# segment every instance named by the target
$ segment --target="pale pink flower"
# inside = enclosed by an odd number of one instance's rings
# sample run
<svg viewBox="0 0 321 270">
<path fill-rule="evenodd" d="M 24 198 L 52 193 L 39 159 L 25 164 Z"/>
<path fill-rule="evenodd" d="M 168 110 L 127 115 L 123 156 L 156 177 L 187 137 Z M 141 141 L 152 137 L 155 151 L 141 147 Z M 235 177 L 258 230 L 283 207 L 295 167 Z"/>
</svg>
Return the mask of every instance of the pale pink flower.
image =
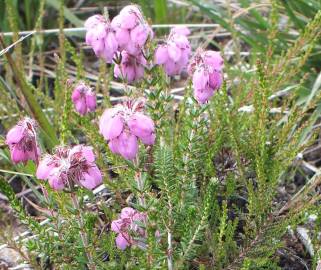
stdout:
<svg viewBox="0 0 321 270">
<path fill-rule="evenodd" d="M 117 235 L 115 241 L 116 241 L 116 245 L 119 249 L 123 250 L 130 246 L 134 245 L 143 246 L 145 245 L 146 233 L 145 229 L 143 226 L 146 222 L 147 215 L 134 209 L 130 207 L 122 208 L 121 214 L 119 215 L 119 219 L 112 221 L 111 228 Z"/>
<path fill-rule="evenodd" d="M 143 54 L 134 55 L 130 55 L 127 51 L 122 51 L 120 55 L 117 57 L 121 59 L 121 61 L 119 64 L 115 64 L 114 71 L 114 75 L 116 78 L 120 78 L 125 80 L 129 83 L 139 80 L 144 77 L 144 68 L 147 64 L 147 62 Z"/>
<path fill-rule="evenodd" d="M 28 160 L 34 160 L 37 164 L 39 159 L 40 153 L 40 149 L 38 145 L 37 139 L 36 126 L 36 122 L 32 119 L 27 117 L 17 123 L 14 127 L 9 130 L 6 137 L 6 143 L 9 147 L 11 154 L 11 160 L 16 164 L 20 162 L 27 163 Z"/>
<path fill-rule="evenodd" d="M 85 115 L 86 113 L 94 111 L 96 108 L 96 95 L 89 86 L 82 82 L 79 82 L 75 87 L 72 93 L 72 100 L 74 104 L 76 111 L 81 115 Z"/>
<path fill-rule="evenodd" d="M 86 43 L 91 46 L 95 53 L 97 57 L 101 57 L 108 63 L 112 63 L 113 58 L 115 53 L 118 49 L 118 43 L 116 39 L 115 32 L 111 25 L 109 21 L 105 19 L 105 17 L 101 15 L 95 15 L 88 18 L 85 23 L 86 33 Z"/>
<path fill-rule="evenodd" d="M 88 189 L 94 189 L 98 185 L 102 183 L 102 175 L 99 169 L 95 163 L 95 156 L 91 147 L 81 145 L 77 145 L 71 148 L 63 146 L 56 148 L 52 155 L 45 155 L 39 164 L 36 174 L 37 178 L 42 179 L 47 179 L 51 187 L 56 190 L 61 190 L 66 187 L 72 188 L 76 184 L 84 187 Z"/>
<path fill-rule="evenodd" d="M 141 54 L 142 50 L 146 43 L 148 39 L 153 37 L 153 33 L 151 28 L 146 21 L 143 16 L 138 6 L 134 5 L 129 5 L 124 7 L 117 16 L 113 18 L 111 24 L 115 32 L 116 39 L 119 45 L 120 51 L 125 50 L 130 54 L 133 55 Z"/>
<path fill-rule="evenodd" d="M 186 26 L 176 26 L 172 28 L 170 32 L 171 34 L 175 34 L 187 36 L 190 35 L 191 32 L 190 31 Z"/>
<path fill-rule="evenodd" d="M 177 28 L 172 29 L 168 38 L 165 43 L 158 46 L 155 52 L 155 63 L 159 65 L 163 65 L 164 68 L 167 75 L 171 76 L 180 74 L 187 66 L 191 50 L 190 44 L 186 36 L 188 29 L 182 28 L 183 29 Z"/>
<path fill-rule="evenodd" d="M 116 154 L 119 154 L 130 161 L 136 157 L 138 150 L 138 140 L 140 139 L 143 144 L 147 145 L 151 145 L 155 143 L 156 136 L 155 135 L 155 126 L 153 120 L 148 116 L 143 113 L 144 104 L 143 100 L 131 100 L 121 104 L 119 104 L 112 108 L 105 110 L 100 120 L 99 126 L 100 132 L 108 142 L 111 151 Z"/>
<path fill-rule="evenodd" d="M 219 89 L 222 83 L 223 79 L 223 75 L 222 71 L 223 65 L 223 59 L 219 52 L 213 51 L 206 51 L 198 50 L 195 55 L 188 68 L 191 76 L 192 74 L 192 78 L 194 90 L 194 96 L 197 101 L 201 104 L 206 103 L 213 95 L 215 91 Z"/>
</svg>

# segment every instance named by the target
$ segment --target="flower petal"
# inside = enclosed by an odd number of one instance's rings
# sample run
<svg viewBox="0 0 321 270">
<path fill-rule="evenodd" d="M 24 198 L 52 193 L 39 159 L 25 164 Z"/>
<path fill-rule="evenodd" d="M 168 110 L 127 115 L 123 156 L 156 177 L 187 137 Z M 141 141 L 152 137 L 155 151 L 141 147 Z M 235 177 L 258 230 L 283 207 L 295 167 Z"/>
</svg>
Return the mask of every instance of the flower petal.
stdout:
<svg viewBox="0 0 321 270">
<path fill-rule="evenodd" d="M 115 240 L 116 244 L 116 245 L 119 249 L 123 250 L 127 249 L 125 248 L 130 245 L 126 238 L 130 239 L 129 238 L 129 235 L 126 233 L 119 233 L 116 238 Z"/>
<path fill-rule="evenodd" d="M 154 58 L 155 58 L 154 60 L 156 64 L 160 65 L 166 63 L 166 62 L 168 59 L 168 50 L 166 45 L 161 45 L 157 47 Z"/>
<path fill-rule="evenodd" d="M 138 145 L 137 138 L 135 135 L 127 133 L 128 132 L 122 132 L 118 138 L 117 137 L 118 143 L 118 150 L 121 155 L 126 159 L 131 160 L 135 158 L 137 154 L 138 150 Z"/>
<path fill-rule="evenodd" d="M 218 71 L 221 71 L 223 67 L 224 61 L 220 54 L 220 52 L 216 51 L 208 51 L 204 52 L 203 56 L 205 64 L 209 65 L 210 66 L 214 69 Z"/>
<path fill-rule="evenodd" d="M 155 133 L 152 133 L 148 136 L 140 138 L 143 144 L 148 145 L 153 145 L 155 142 L 156 137 Z"/>
<path fill-rule="evenodd" d="M 198 89 L 194 90 L 194 96 L 197 101 L 201 104 L 206 103 L 213 95 L 215 90 L 207 88 L 205 89 Z"/>
<path fill-rule="evenodd" d="M 117 115 L 114 115 L 116 116 L 106 119 L 106 121 L 102 123 L 103 127 L 101 127 L 103 132 L 102 134 L 106 140 L 111 140 L 119 136 L 123 130 L 124 126 L 123 120 L 121 116 Z"/>
<path fill-rule="evenodd" d="M 69 158 L 72 159 L 74 155 L 79 153 L 82 157 L 86 159 L 86 161 L 90 162 L 91 163 L 95 161 L 95 155 L 93 151 L 93 148 L 89 146 L 80 145 L 76 145 L 70 150 L 69 154 Z"/>
<path fill-rule="evenodd" d="M 130 35 L 129 30 L 121 28 L 117 28 L 116 31 L 115 36 L 118 43 L 120 47 L 122 47 L 129 43 L 130 41 Z"/>
<path fill-rule="evenodd" d="M 141 24 L 138 25 L 130 31 L 130 33 L 131 41 L 141 47 L 144 45 L 148 37 L 149 32 L 148 31 L 147 27 Z"/>
<path fill-rule="evenodd" d="M 50 174 L 53 167 L 47 164 L 50 162 L 50 157 L 44 157 L 40 162 L 37 168 L 36 175 L 37 178 L 40 179 L 47 179 Z"/>
<path fill-rule="evenodd" d="M 126 218 L 130 218 L 137 213 L 137 210 L 134 209 L 130 207 L 126 207 L 121 210 L 120 218 L 124 219 Z"/>
<path fill-rule="evenodd" d="M 120 233 L 122 225 L 123 225 L 122 219 L 116 219 L 118 220 L 113 220 L 111 224 L 111 230 L 117 233 Z"/>
<path fill-rule="evenodd" d="M 49 181 L 48 181 L 50 186 L 55 190 L 61 190 L 65 187 L 64 183 L 62 179 L 56 175 L 52 175 L 50 176 L 49 177 Z"/>
<path fill-rule="evenodd" d="M 19 145 L 14 145 L 14 146 L 10 148 L 11 152 L 11 158 L 14 163 L 25 162 L 28 160 L 28 154 L 24 151 L 19 148 Z"/>
<path fill-rule="evenodd" d="M 85 98 L 86 98 L 86 104 L 89 111 L 94 111 L 96 108 L 96 95 L 94 93 L 91 93 L 87 94 Z"/>
<path fill-rule="evenodd" d="M 78 89 L 74 89 L 74 91 L 72 93 L 72 97 L 71 97 L 73 102 L 75 102 L 81 98 L 81 94 L 79 90 Z"/>
<path fill-rule="evenodd" d="M 112 153 L 117 154 L 119 154 L 119 152 L 118 148 L 119 142 L 117 138 L 110 140 L 108 144 L 109 147 Z"/>
<path fill-rule="evenodd" d="M 155 128 L 153 120 L 149 117 L 141 113 L 136 113 L 132 115 L 132 116 L 128 121 L 127 123 L 129 128 L 131 132 L 132 133 L 138 137 L 141 138 L 149 136 L 154 130 Z"/>
<path fill-rule="evenodd" d="M 76 111 L 81 115 L 84 115 L 87 111 L 86 103 L 85 98 L 81 98 L 75 101 L 77 102 L 74 103 Z"/>
<path fill-rule="evenodd" d="M 80 180 L 81 185 L 88 189 L 92 190 L 100 184 L 102 183 L 102 175 L 100 171 L 96 165 L 95 165 L 91 167 L 83 174 L 83 179 Z"/>
<path fill-rule="evenodd" d="M 8 144 L 19 143 L 22 138 L 23 138 L 25 129 L 24 128 L 23 126 L 17 125 L 12 128 L 11 128 L 7 134 L 6 139 L 6 144 Z"/>
<path fill-rule="evenodd" d="M 197 68 L 199 69 L 196 69 L 193 75 L 193 83 L 194 89 L 200 90 L 205 89 L 208 83 L 209 79 L 208 73 L 202 68 Z"/>
<path fill-rule="evenodd" d="M 190 35 L 191 32 L 190 31 L 187 27 L 183 26 L 176 26 L 172 28 L 170 32 L 172 34 L 176 34 L 186 36 Z"/>
<path fill-rule="evenodd" d="M 210 73 L 209 80 L 210 87 L 214 89 L 215 90 L 219 88 L 220 88 L 220 87 L 222 83 L 223 78 L 221 77 L 223 77 L 221 73 L 222 72 L 219 72 L 215 70 L 213 71 L 215 72 Z"/>
<path fill-rule="evenodd" d="M 180 59 L 181 55 L 181 50 L 178 46 L 177 47 L 175 43 L 171 42 L 170 44 L 169 42 L 168 49 L 168 54 L 171 59 L 175 62 L 176 62 Z"/>
</svg>

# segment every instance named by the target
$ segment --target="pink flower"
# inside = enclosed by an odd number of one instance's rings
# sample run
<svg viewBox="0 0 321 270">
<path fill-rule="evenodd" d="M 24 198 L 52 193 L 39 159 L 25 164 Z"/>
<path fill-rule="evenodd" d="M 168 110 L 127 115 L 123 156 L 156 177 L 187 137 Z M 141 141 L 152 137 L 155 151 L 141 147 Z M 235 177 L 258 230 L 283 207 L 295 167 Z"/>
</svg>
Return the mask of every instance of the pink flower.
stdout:
<svg viewBox="0 0 321 270">
<path fill-rule="evenodd" d="M 155 128 L 153 120 L 148 116 L 143 113 L 144 101 L 142 100 L 138 100 L 134 101 L 128 101 L 123 104 L 120 104 L 112 108 L 105 110 L 100 120 L 99 126 L 100 132 L 108 142 L 109 147 L 112 152 L 116 154 L 119 154 L 130 161 L 136 157 L 138 150 L 138 140 L 140 139 L 143 144 L 147 145 L 151 145 L 155 143 L 156 136 L 155 135 Z"/>
<path fill-rule="evenodd" d="M 143 54 L 139 54 L 135 56 L 131 55 L 127 52 L 126 51 L 122 51 L 119 57 L 121 60 L 120 64 L 115 64 L 114 71 L 114 75 L 116 78 L 120 78 L 124 79 L 129 83 L 136 81 L 144 77 L 144 68 L 147 64 L 147 62 Z"/>
<path fill-rule="evenodd" d="M 190 35 L 191 32 L 190 31 L 187 27 L 183 26 L 176 26 L 172 28 L 170 32 L 171 34 L 175 34 L 187 36 Z"/>
<path fill-rule="evenodd" d="M 99 169 L 95 163 L 95 156 L 91 147 L 81 145 L 77 145 L 71 148 L 62 146 L 55 149 L 54 155 L 45 155 L 39 164 L 36 174 L 37 178 L 42 179 L 47 179 L 51 187 L 56 190 L 61 190 L 65 187 L 71 187 L 75 184 L 80 185 L 88 189 L 94 189 L 98 185 L 102 183 L 102 175 Z"/>
<path fill-rule="evenodd" d="M 129 5 L 124 7 L 117 16 L 113 18 L 111 24 L 115 32 L 116 39 L 120 47 L 120 51 L 125 50 L 130 54 L 135 55 L 141 54 L 141 52 L 148 39 L 153 37 L 153 33 L 152 30 L 144 18 L 138 6 L 134 5 Z"/>
<path fill-rule="evenodd" d="M 204 51 L 198 50 L 188 68 L 190 73 L 193 77 L 192 78 L 194 90 L 194 96 L 197 101 L 201 104 L 206 103 L 213 95 L 215 91 L 219 89 L 222 83 L 223 79 L 223 75 L 222 71 L 223 65 L 223 58 L 221 57 L 219 52 L 211 51 Z"/>
<path fill-rule="evenodd" d="M 189 32 L 188 28 L 173 28 L 171 31 L 169 36 L 165 43 L 158 46 L 155 52 L 155 63 L 159 65 L 163 65 L 165 71 L 169 76 L 178 75 L 186 68 L 188 63 L 191 50 L 190 44 L 186 36 Z"/>
<path fill-rule="evenodd" d="M 16 164 L 20 162 L 27 163 L 28 160 L 34 160 L 37 164 L 39 159 L 40 153 L 40 149 L 37 142 L 36 123 L 33 119 L 27 117 L 17 123 L 14 127 L 9 130 L 6 137 L 6 143 L 9 147 L 11 154 L 11 160 Z"/>
<path fill-rule="evenodd" d="M 97 57 L 103 58 L 107 63 L 112 63 L 113 57 L 118 48 L 118 44 L 116 39 L 115 32 L 111 26 L 110 22 L 105 19 L 102 15 L 95 15 L 88 18 L 85 23 L 86 33 L 86 43 L 92 47 Z"/>
<path fill-rule="evenodd" d="M 122 250 L 126 249 L 127 246 L 137 245 L 141 246 L 145 244 L 144 241 L 146 237 L 146 233 L 145 228 L 141 227 L 146 223 L 146 214 L 129 207 L 127 207 L 122 209 L 120 216 L 119 214 L 119 219 L 112 221 L 111 228 L 117 235 L 116 239 L 115 239 L 117 247 Z"/>
<path fill-rule="evenodd" d="M 96 108 L 96 96 L 95 94 L 89 86 L 82 82 L 79 82 L 75 87 L 72 94 L 72 100 L 74 104 L 76 111 L 81 115 L 85 115 L 86 113 L 94 111 Z"/>
</svg>

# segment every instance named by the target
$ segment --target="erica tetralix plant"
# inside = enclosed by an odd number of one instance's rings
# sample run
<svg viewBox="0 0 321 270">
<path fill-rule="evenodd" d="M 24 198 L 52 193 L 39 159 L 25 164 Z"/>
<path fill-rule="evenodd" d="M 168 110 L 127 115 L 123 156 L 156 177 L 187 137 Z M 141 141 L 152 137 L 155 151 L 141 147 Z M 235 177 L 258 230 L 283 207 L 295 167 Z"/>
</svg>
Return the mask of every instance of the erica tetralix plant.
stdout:
<svg viewBox="0 0 321 270">
<path fill-rule="evenodd" d="M 85 115 L 86 113 L 94 111 L 96 108 L 96 95 L 89 86 L 82 82 L 80 82 L 76 84 L 74 89 L 72 93 L 72 100 L 74 104 L 76 111 L 81 115 Z"/>
<path fill-rule="evenodd" d="M 222 70 L 224 61 L 219 52 L 213 51 L 206 51 L 198 50 L 192 60 L 189 66 L 189 72 L 192 76 L 193 85 L 194 91 L 194 96 L 197 101 L 202 104 L 207 102 L 213 95 L 215 91 L 219 89 L 222 83 L 223 79 L 223 75 Z"/>
<path fill-rule="evenodd" d="M 130 207 L 122 208 L 121 214 L 119 215 L 119 219 L 112 221 L 111 228 L 117 235 L 115 240 L 118 248 L 123 250 L 127 247 L 132 245 L 136 245 L 140 246 L 144 245 L 144 240 L 146 237 L 146 231 L 141 225 L 146 223 L 146 217 L 147 217 L 146 213 L 142 213 Z"/>
<path fill-rule="evenodd" d="M 148 39 L 153 37 L 153 33 L 151 28 L 146 21 L 140 10 L 138 6 L 134 5 L 129 5 L 124 7 L 116 17 L 114 17 L 111 23 L 112 26 L 115 31 L 116 39 L 119 45 L 119 51 L 126 50 L 129 54 L 134 55 L 140 54 L 144 46 Z"/>
<path fill-rule="evenodd" d="M 126 159 L 131 160 L 136 157 L 138 150 L 138 139 L 140 139 L 143 144 L 150 145 L 154 144 L 156 136 L 155 135 L 155 128 L 153 120 L 148 116 L 144 114 L 145 99 L 139 99 L 137 100 L 130 100 L 121 104 L 119 104 L 112 108 L 105 110 L 100 120 L 99 126 L 100 132 L 108 142 L 111 151 L 122 156 Z"/>
<path fill-rule="evenodd" d="M 183 70 L 183 69 L 187 67 L 188 62 L 191 51 L 191 47 L 189 42 L 186 36 L 189 32 L 188 28 L 184 27 L 177 27 L 172 29 L 168 38 L 164 43 L 158 46 L 155 52 L 155 63 L 159 65 L 163 65 L 164 68 L 167 75 L 171 76 L 180 74 Z"/>
<path fill-rule="evenodd" d="M 47 179 L 51 187 L 56 190 L 61 190 L 65 187 L 72 188 L 75 184 L 80 185 L 88 189 L 92 189 L 102 183 L 102 175 L 99 169 L 95 163 L 95 156 L 91 147 L 81 145 L 77 145 L 71 148 L 64 146 L 57 147 L 52 155 L 46 154 L 40 162 L 36 174 L 37 178 L 42 179 Z"/>
<path fill-rule="evenodd" d="M 40 149 L 37 142 L 36 123 L 33 119 L 27 117 L 17 123 L 14 127 L 9 130 L 6 137 L 6 143 L 10 149 L 12 162 L 17 163 L 21 162 L 25 163 L 29 160 L 34 160 L 37 164 L 39 159 L 40 153 Z"/>
<path fill-rule="evenodd" d="M 97 57 L 101 57 L 108 63 L 112 63 L 113 57 L 115 53 L 118 49 L 118 44 L 115 36 L 115 32 L 111 26 L 110 22 L 102 15 L 95 15 L 88 18 L 85 23 L 86 33 L 86 43 L 91 46 L 95 53 Z"/>
</svg>

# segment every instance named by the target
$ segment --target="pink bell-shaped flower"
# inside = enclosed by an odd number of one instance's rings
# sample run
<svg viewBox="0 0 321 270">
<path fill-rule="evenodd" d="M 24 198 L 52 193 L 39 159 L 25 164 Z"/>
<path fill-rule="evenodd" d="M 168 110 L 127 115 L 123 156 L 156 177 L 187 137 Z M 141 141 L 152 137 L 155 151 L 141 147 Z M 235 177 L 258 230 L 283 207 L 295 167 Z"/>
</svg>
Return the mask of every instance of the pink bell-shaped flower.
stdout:
<svg viewBox="0 0 321 270">
<path fill-rule="evenodd" d="M 172 34 L 176 34 L 186 36 L 190 35 L 191 32 L 190 31 L 186 26 L 176 26 L 172 28 L 170 32 Z"/>
<path fill-rule="evenodd" d="M 55 149 L 54 153 L 51 155 L 45 155 L 42 160 L 41 160 L 37 169 L 36 175 L 38 179 L 47 179 L 51 187 L 56 190 L 61 190 L 66 187 L 72 188 L 76 184 L 91 190 L 102 183 L 102 175 L 99 169 L 95 163 L 95 156 L 91 147 L 81 145 L 77 145 L 71 148 L 61 146 Z"/>
<path fill-rule="evenodd" d="M 32 160 L 38 164 L 40 153 L 40 149 L 37 142 L 36 123 L 35 121 L 27 117 L 17 123 L 14 127 L 9 130 L 6 137 L 6 143 L 9 147 L 11 154 L 11 160 L 16 164 L 20 162 L 26 163 L 28 160 Z"/>
<path fill-rule="evenodd" d="M 223 81 L 223 75 L 222 70 L 224 61 L 219 52 L 211 51 L 206 51 L 198 50 L 195 55 L 188 68 L 189 72 L 192 76 L 192 80 L 194 89 L 194 96 L 197 101 L 201 104 L 205 103 L 214 95 L 215 91 L 219 89 Z"/>
<path fill-rule="evenodd" d="M 108 63 L 112 63 L 114 55 L 118 48 L 118 43 L 116 39 L 115 32 L 111 25 L 109 21 L 105 19 L 103 15 L 95 15 L 88 18 L 85 23 L 86 33 L 86 43 L 91 46 L 95 53 L 97 57 L 101 57 Z"/>
<path fill-rule="evenodd" d="M 115 64 L 114 71 L 114 76 L 117 78 L 121 78 L 125 80 L 129 83 L 139 80 L 144 77 L 144 69 L 147 64 L 147 62 L 143 54 L 136 55 L 132 55 L 130 54 L 126 51 L 122 51 L 120 56 L 121 60 L 120 64 Z"/>
<path fill-rule="evenodd" d="M 116 245 L 119 249 L 123 250 L 130 246 L 135 245 L 142 246 L 146 238 L 146 233 L 145 229 L 140 225 L 146 223 L 146 219 L 147 215 L 134 209 L 129 207 L 126 207 L 122 209 L 120 216 L 119 214 L 119 219 L 113 220 L 111 226 L 111 230 L 117 234 L 115 241 Z"/>
<path fill-rule="evenodd" d="M 151 28 L 146 21 L 143 16 L 138 6 L 134 5 L 128 5 L 123 8 L 118 15 L 113 18 L 111 24 L 116 34 L 116 39 L 119 46 L 120 51 L 124 50 L 133 55 L 137 55 L 141 54 L 144 47 L 148 39 L 153 37 L 153 33 Z"/>
<path fill-rule="evenodd" d="M 72 100 L 74 104 L 76 110 L 80 115 L 84 115 L 95 110 L 96 108 L 96 96 L 95 94 L 89 86 L 82 82 L 79 82 L 75 87 L 72 93 Z"/>
<path fill-rule="evenodd" d="M 155 52 L 154 60 L 157 65 L 162 65 L 164 68 L 167 75 L 171 76 L 180 74 L 187 66 L 191 50 L 190 44 L 186 36 L 189 32 L 188 28 L 173 28 L 171 31 L 169 36 L 165 43 L 158 46 Z"/>
<path fill-rule="evenodd" d="M 138 152 L 138 140 L 140 139 L 143 144 L 148 145 L 154 145 L 156 137 L 155 132 L 155 126 L 153 120 L 148 116 L 143 113 L 144 101 L 140 100 L 136 100 L 134 101 L 128 101 L 123 104 L 119 104 L 112 108 L 105 110 L 100 120 L 99 126 L 100 132 L 108 142 L 109 147 L 112 152 L 120 155 L 129 160 L 133 160 L 136 156 Z"/>
</svg>

